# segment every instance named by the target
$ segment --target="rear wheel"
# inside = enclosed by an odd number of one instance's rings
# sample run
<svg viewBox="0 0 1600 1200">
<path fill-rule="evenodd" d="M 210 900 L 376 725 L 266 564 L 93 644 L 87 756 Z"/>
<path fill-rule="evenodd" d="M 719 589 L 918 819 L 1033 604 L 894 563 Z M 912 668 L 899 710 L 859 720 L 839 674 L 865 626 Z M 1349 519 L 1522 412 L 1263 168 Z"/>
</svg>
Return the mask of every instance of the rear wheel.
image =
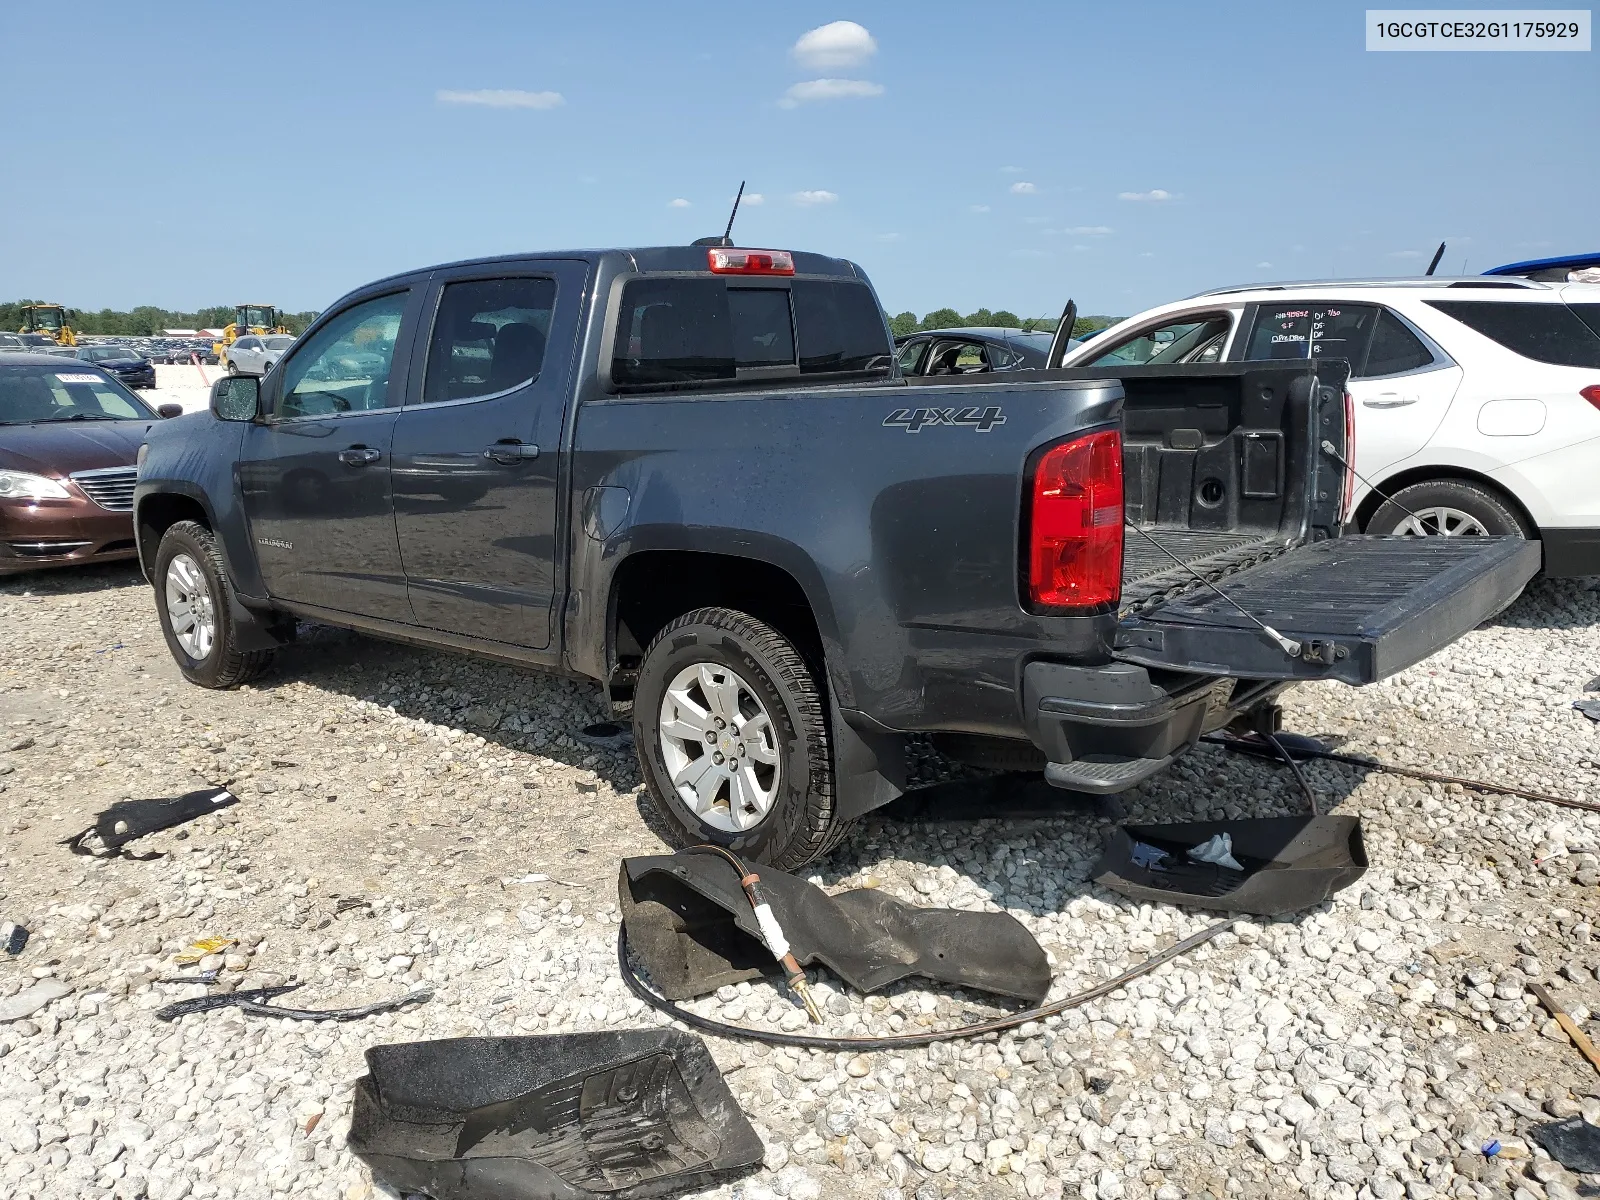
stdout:
<svg viewBox="0 0 1600 1200">
<path fill-rule="evenodd" d="M 1376 535 L 1446 536 L 1516 536 L 1526 538 L 1534 536 L 1503 498 L 1488 488 L 1463 480 L 1436 480 L 1416 483 L 1401 489 L 1377 509 L 1367 524 L 1365 532 Z"/>
<path fill-rule="evenodd" d="M 233 687 L 257 677 L 271 663 L 272 651 L 240 651 L 229 605 L 231 584 L 213 533 L 197 522 L 185 521 L 173 524 L 161 538 L 154 565 L 158 612 L 166 642 L 182 674 L 192 683 L 215 690 Z"/>
<path fill-rule="evenodd" d="M 831 748 L 821 691 L 797 648 L 770 626 L 744 613 L 724 608 L 705 608 L 681 616 L 655 636 L 641 663 L 634 701 L 635 742 L 651 799 L 678 844 L 709 842 L 728 846 L 748 858 L 793 870 L 821 856 L 849 827 L 836 816 Z"/>
</svg>

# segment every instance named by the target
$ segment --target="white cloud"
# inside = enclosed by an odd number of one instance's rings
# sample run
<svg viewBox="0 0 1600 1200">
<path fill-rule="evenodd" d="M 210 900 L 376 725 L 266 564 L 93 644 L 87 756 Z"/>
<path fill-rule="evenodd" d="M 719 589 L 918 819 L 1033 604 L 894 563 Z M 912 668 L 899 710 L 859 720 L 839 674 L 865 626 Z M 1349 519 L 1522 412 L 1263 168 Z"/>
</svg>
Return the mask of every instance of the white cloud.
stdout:
<svg viewBox="0 0 1600 1200">
<path fill-rule="evenodd" d="M 1424 256 L 1422 251 L 1411 249 L 1391 252 L 1388 257 L 1407 259 L 1416 259 Z"/>
<path fill-rule="evenodd" d="M 804 206 L 811 206 L 835 203 L 839 198 L 837 194 L 827 190 L 818 189 L 816 190 L 806 190 L 794 193 L 792 198 L 795 203 Z"/>
<path fill-rule="evenodd" d="M 1140 252 L 1138 257 L 1143 258 L 1147 258 L 1154 257 L 1154 252 Z"/>
<path fill-rule="evenodd" d="M 974 204 L 970 206 L 970 211 L 974 213 L 987 213 L 991 211 L 991 206 L 983 204 Z"/>
<path fill-rule="evenodd" d="M 1011 174 L 1019 174 L 1023 172 L 1024 168 L 1013 165 L 1007 165 L 1000 168 L 1002 173 Z"/>
<path fill-rule="evenodd" d="M 1039 190 L 1035 184 L 1025 181 L 1019 181 L 1012 184 L 1009 189 L 1011 194 L 1020 195 L 1029 195 L 1036 194 Z"/>
<path fill-rule="evenodd" d="M 876 235 L 876 240 L 883 242 L 892 242 L 900 239 L 901 234 L 897 232 L 888 232 Z"/>
<path fill-rule="evenodd" d="M 1108 235 L 1114 232 L 1111 227 L 1101 226 L 1077 226 L 1066 228 L 1063 232 L 1074 235 L 1085 236 L 1099 236 Z"/>
<path fill-rule="evenodd" d="M 520 108 L 546 110 L 563 106 L 566 100 L 560 93 L 552 91 L 536 92 L 512 89 L 480 89 L 476 90 L 437 90 L 436 101 L 445 104 L 476 105 L 498 108 Z"/>
<path fill-rule="evenodd" d="M 801 36 L 792 48 L 792 55 L 805 67 L 820 69 L 860 66 L 877 52 L 877 43 L 870 33 L 860 24 L 850 21 L 835 21 L 810 30 Z"/>
<path fill-rule="evenodd" d="M 1260 261 L 1255 265 L 1256 269 L 1269 269 L 1273 267 L 1273 263 L 1269 261 Z"/>
<path fill-rule="evenodd" d="M 1174 194 L 1164 189 L 1153 189 L 1146 192 L 1137 192 L 1127 191 L 1117 194 L 1120 200 L 1140 202 L 1144 201 L 1155 202 L 1163 202 L 1174 198 Z"/>
<path fill-rule="evenodd" d="M 869 81 L 831 78 L 823 78 L 793 84 L 778 102 L 780 107 L 793 108 L 802 103 L 849 98 L 867 98 L 881 95 L 885 90 L 883 86 Z"/>
<path fill-rule="evenodd" d="M 760 193 L 748 192 L 743 195 L 740 202 L 741 206 L 749 205 L 754 206 L 762 205 L 765 201 L 764 195 Z"/>
<path fill-rule="evenodd" d="M 691 206 L 691 202 L 685 198 L 674 198 L 669 202 L 668 207 L 679 209 L 687 208 Z"/>
</svg>

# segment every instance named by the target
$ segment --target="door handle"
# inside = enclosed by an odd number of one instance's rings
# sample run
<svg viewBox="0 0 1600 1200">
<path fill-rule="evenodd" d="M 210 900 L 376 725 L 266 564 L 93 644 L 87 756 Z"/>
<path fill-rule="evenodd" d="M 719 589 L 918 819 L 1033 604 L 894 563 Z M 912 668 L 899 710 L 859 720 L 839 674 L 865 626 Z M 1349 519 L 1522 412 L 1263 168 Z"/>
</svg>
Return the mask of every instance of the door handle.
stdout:
<svg viewBox="0 0 1600 1200">
<path fill-rule="evenodd" d="M 1414 395 L 1405 395 L 1398 393 L 1382 393 L 1375 397 L 1369 398 L 1362 401 L 1364 407 L 1379 409 L 1387 409 L 1401 407 L 1415 403 L 1418 398 Z"/>
<path fill-rule="evenodd" d="M 339 460 L 347 466 L 358 467 L 369 465 L 378 461 L 381 457 L 381 451 L 375 448 L 360 446 L 353 446 L 338 453 Z"/>
<path fill-rule="evenodd" d="M 536 459 L 540 453 L 538 445 L 525 443 L 508 438 L 486 448 L 482 453 L 483 458 L 505 465 L 513 465 L 518 462 Z"/>
</svg>

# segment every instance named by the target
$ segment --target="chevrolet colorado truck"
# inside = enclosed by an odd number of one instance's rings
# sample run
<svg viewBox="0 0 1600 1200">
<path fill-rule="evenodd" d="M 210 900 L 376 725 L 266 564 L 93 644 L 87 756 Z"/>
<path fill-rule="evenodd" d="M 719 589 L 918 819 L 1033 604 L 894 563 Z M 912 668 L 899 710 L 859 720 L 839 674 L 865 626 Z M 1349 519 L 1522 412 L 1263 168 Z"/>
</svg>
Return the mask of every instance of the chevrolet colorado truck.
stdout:
<svg viewBox="0 0 1600 1200">
<path fill-rule="evenodd" d="M 1207 731 L 1274 711 L 1272 699 L 1297 680 L 1376 681 L 1426 657 L 1506 606 L 1538 568 L 1538 548 L 1514 539 L 1341 537 L 1351 486 L 1346 362 L 1321 360 L 1171 367 L 1121 380 L 1100 368 L 903 379 L 879 302 L 858 266 L 832 257 L 718 245 L 511 256 L 436 267 L 378 281 L 336 302 L 265 376 L 219 379 L 208 410 L 155 425 L 141 453 L 134 511 L 138 548 L 171 653 L 194 684 L 228 688 L 257 675 L 302 619 L 598 680 L 631 709 L 637 752 L 652 801 L 683 840 L 721 842 L 759 860 L 794 868 L 823 854 L 859 816 L 901 792 L 907 735 L 931 734 L 948 753 L 973 763 L 1036 768 L 1062 788 L 1111 795 L 1161 770 Z"/>
</svg>

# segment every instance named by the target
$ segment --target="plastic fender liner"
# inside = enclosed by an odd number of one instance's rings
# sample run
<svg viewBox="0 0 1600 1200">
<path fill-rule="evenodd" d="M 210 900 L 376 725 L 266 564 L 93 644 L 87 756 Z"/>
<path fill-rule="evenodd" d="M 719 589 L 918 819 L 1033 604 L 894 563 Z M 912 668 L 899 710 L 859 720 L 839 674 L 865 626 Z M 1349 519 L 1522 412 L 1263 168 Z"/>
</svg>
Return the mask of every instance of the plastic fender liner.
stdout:
<svg viewBox="0 0 1600 1200">
<path fill-rule="evenodd" d="M 371 1047 L 365 1052 L 370 1073 L 356 1081 L 348 1146 L 378 1177 L 404 1192 L 423 1192 L 437 1200 L 574 1200 L 601 1195 L 612 1200 L 636 1200 L 711 1187 L 762 1162 L 765 1147 L 735 1102 L 701 1038 L 669 1028 L 513 1037 L 462 1038 Z"/>
<path fill-rule="evenodd" d="M 769 866 L 757 867 L 774 915 L 800 965 L 822 964 L 859 992 L 871 992 L 911 975 L 1040 1003 L 1050 987 L 1047 955 L 1024 926 L 1009 914 L 920 908 L 903 903 L 875 889 L 856 889 L 835 895 Z M 619 878 L 619 897 L 629 942 L 656 987 L 669 999 L 686 999 L 779 969 L 761 938 L 757 919 L 732 866 L 717 855 L 692 852 L 624 859 Z"/>
</svg>

